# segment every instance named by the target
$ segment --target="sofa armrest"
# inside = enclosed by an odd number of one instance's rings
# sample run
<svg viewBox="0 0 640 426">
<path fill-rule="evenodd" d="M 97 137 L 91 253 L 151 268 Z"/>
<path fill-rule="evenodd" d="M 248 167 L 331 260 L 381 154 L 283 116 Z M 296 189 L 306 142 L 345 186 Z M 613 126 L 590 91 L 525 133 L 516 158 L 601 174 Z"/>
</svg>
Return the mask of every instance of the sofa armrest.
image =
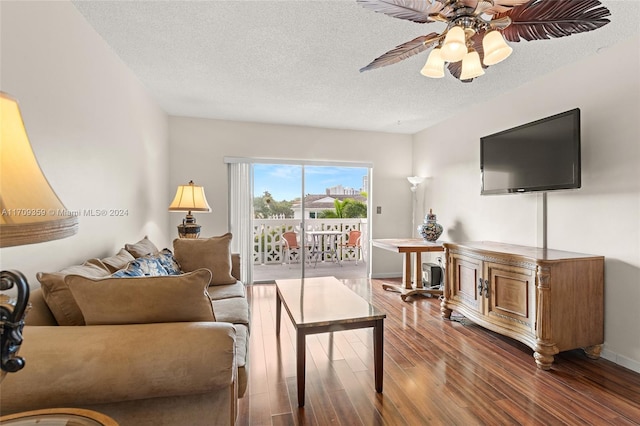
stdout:
<svg viewBox="0 0 640 426">
<path fill-rule="evenodd" d="M 239 281 L 243 280 L 242 279 L 240 271 L 240 254 L 238 253 L 233 253 L 231 254 L 231 258 L 232 266 L 231 275 Z"/>
<path fill-rule="evenodd" d="M 88 326 L 26 326 L 23 334 L 24 340 L 19 353 L 26 361 L 25 367 L 19 372 L 7 375 L 0 386 L 1 398 L 0 410 L 4 413 L 51 407 L 78 406 L 159 397 L 202 393 L 227 388 L 233 392 L 237 382 L 237 367 L 235 359 L 235 328 L 230 324 L 211 322 L 144 324 Z"/>
</svg>

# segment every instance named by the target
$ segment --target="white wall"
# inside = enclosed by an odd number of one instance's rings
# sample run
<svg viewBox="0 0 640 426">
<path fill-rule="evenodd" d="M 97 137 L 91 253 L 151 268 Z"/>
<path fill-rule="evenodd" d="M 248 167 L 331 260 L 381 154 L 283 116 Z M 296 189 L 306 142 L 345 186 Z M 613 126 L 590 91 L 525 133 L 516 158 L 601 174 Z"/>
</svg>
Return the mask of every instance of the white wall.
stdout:
<svg viewBox="0 0 640 426">
<path fill-rule="evenodd" d="M 460 112 L 458 116 L 414 135 L 413 165 L 415 174 L 431 176 L 421 195 L 420 205 L 433 208 L 445 230 L 444 239 L 456 241 L 469 240 L 489 240 L 528 245 L 538 245 L 541 233 L 538 224 L 537 208 L 540 196 L 533 194 L 480 197 L 479 140 L 482 136 L 577 107 L 581 108 L 582 130 L 582 189 L 548 193 L 548 248 L 605 255 L 605 338 L 604 357 L 640 372 L 640 227 L 640 41 L 637 37 L 609 48 L 579 63 L 570 65 L 518 88 L 507 94 Z"/>
<path fill-rule="evenodd" d="M 205 187 L 206 197 L 214 213 L 195 214 L 204 236 L 220 235 L 228 230 L 228 192 L 227 165 L 223 163 L 223 156 L 245 157 L 363 162 L 373 162 L 372 195 L 373 207 L 382 206 L 382 214 L 372 214 L 373 238 L 407 237 L 410 231 L 411 216 L 409 211 L 411 204 L 410 186 L 406 179 L 411 173 L 412 137 L 408 135 L 263 124 L 179 117 L 169 117 L 170 145 L 170 180 L 172 188 L 191 180 Z M 401 258 L 396 254 L 373 249 L 373 275 L 377 277 L 392 270 L 391 276 L 397 276 L 401 271 Z M 175 226 L 180 223 L 185 214 L 171 213 L 170 233 L 177 234 Z"/>
<path fill-rule="evenodd" d="M 39 286 L 34 274 L 39 271 L 56 271 L 63 267 L 81 262 L 90 257 L 102 257 L 113 254 L 127 242 L 134 242 L 146 234 L 159 245 L 171 242 L 167 236 L 169 195 L 168 174 L 168 119 L 136 78 L 69 2 L 2 2 L 0 6 L 1 31 L 0 88 L 18 99 L 31 143 L 42 170 L 63 203 L 69 210 L 100 209 L 126 209 L 129 213 L 123 217 L 79 217 L 79 232 L 74 236 L 61 240 L 27 246 L 2 248 L 0 266 L 4 269 L 19 269 L 25 274 L 33 287 Z"/>
</svg>

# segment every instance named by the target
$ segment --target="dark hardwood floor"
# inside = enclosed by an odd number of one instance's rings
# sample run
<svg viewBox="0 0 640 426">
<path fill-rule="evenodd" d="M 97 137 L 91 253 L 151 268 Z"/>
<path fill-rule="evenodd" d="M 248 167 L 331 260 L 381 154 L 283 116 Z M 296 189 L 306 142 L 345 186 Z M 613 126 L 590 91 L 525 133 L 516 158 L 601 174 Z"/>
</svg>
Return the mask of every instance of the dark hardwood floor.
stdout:
<svg viewBox="0 0 640 426">
<path fill-rule="evenodd" d="M 345 280 L 345 284 L 386 313 L 384 343 L 384 392 L 378 395 L 374 390 L 372 328 L 307 336 L 306 406 L 297 408 L 296 386 L 295 333 L 284 308 L 280 338 L 275 336 L 275 284 L 248 285 L 248 297 L 252 308 L 249 372 L 249 384 L 245 396 L 239 400 L 238 425 L 518 425 L 640 425 L 640 375 L 606 360 L 590 360 L 579 350 L 560 353 L 550 371 L 538 370 L 530 349 L 522 344 L 484 329 L 454 314 L 457 321 L 441 320 L 438 299 L 420 296 L 403 303 L 398 294 L 382 290 L 382 283 L 393 280 Z"/>
</svg>

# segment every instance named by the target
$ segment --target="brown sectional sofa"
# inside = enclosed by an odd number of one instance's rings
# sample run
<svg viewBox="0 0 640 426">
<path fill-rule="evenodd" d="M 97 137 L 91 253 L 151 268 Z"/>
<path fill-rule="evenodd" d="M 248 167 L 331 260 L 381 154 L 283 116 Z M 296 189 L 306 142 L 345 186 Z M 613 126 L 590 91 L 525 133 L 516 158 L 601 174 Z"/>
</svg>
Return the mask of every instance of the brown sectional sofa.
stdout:
<svg viewBox="0 0 640 426">
<path fill-rule="evenodd" d="M 94 259 L 56 273 L 38 274 L 42 289 L 32 290 L 30 300 L 32 307 L 27 316 L 19 355 L 27 361 L 23 370 L 6 376 L 0 387 L 0 411 L 3 415 L 23 411 L 54 407 L 71 407 L 91 409 L 109 415 L 121 425 L 233 425 L 237 416 L 237 398 L 245 393 L 247 381 L 247 357 L 249 333 L 249 306 L 239 272 L 240 257 L 228 251 L 231 234 L 195 242 L 174 240 L 175 259 L 182 259 L 187 268 L 174 275 L 116 278 L 111 275 L 159 251 L 146 238 L 133 245 L 128 244 L 117 255 L 103 259 Z"/>
</svg>

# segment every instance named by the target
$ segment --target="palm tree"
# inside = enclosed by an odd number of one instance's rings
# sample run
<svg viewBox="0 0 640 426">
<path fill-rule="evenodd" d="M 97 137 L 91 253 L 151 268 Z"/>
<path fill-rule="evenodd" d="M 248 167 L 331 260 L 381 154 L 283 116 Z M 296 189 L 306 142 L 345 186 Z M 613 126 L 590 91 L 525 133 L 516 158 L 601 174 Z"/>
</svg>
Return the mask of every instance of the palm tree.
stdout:
<svg viewBox="0 0 640 426">
<path fill-rule="evenodd" d="M 334 210 L 327 210 L 320 212 L 319 217 L 322 218 L 367 218 L 367 206 L 363 202 L 348 198 L 343 201 L 338 200 L 334 200 Z"/>
</svg>

